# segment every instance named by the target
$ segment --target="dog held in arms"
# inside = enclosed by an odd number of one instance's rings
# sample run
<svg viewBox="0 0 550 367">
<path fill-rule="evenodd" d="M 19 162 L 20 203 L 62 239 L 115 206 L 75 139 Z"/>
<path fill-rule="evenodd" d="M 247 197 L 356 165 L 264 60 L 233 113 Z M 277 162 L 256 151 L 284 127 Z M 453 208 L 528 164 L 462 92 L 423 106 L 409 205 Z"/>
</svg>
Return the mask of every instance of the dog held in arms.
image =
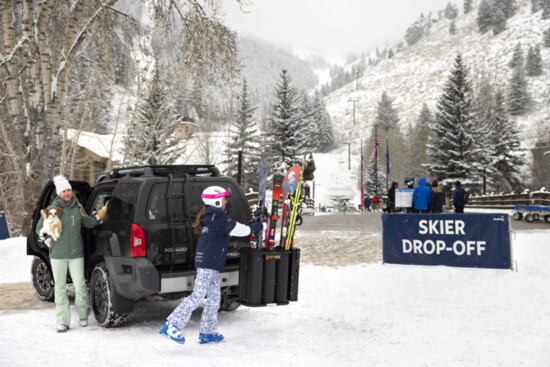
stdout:
<svg viewBox="0 0 550 367">
<path fill-rule="evenodd" d="M 42 228 L 40 231 L 40 237 L 49 248 L 51 245 L 52 239 L 56 241 L 58 240 L 61 234 L 62 230 L 62 224 L 59 218 L 63 210 L 61 207 L 56 209 L 42 209 L 41 214 L 44 219 Z"/>
</svg>

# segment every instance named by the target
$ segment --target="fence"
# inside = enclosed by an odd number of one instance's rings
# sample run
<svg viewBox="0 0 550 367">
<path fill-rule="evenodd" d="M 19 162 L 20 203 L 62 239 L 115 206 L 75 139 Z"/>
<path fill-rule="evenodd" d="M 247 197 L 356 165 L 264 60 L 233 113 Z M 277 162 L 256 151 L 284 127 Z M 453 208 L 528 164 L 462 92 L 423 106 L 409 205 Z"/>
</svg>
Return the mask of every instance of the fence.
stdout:
<svg viewBox="0 0 550 367">
<path fill-rule="evenodd" d="M 537 205 L 550 206 L 550 192 L 531 192 L 533 193 L 517 194 L 494 195 L 486 196 L 471 196 L 467 207 L 472 208 L 483 208 L 506 209 L 513 209 L 515 205 Z"/>
</svg>

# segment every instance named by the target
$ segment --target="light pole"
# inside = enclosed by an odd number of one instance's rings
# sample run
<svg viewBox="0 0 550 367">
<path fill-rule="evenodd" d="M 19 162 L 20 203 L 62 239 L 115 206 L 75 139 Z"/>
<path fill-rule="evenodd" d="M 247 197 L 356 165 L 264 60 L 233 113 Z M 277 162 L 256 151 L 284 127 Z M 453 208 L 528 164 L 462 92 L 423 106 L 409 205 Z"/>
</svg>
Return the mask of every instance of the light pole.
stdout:
<svg viewBox="0 0 550 367">
<path fill-rule="evenodd" d="M 355 102 L 356 104 L 357 99 L 350 98 L 348 101 L 348 102 L 352 102 L 353 104 L 353 126 L 355 126 L 355 122 L 356 120 L 355 115 L 356 117 L 355 110 L 355 106 L 356 108 Z"/>
</svg>

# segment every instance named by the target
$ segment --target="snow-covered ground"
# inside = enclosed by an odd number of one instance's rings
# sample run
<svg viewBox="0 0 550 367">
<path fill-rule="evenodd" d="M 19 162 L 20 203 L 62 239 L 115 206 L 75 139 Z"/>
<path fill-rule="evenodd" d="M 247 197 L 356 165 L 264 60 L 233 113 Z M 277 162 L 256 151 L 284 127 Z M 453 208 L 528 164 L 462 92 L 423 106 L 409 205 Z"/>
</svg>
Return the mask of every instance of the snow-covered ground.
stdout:
<svg viewBox="0 0 550 367">
<path fill-rule="evenodd" d="M 303 263 L 301 267 L 299 301 L 287 306 L 259 308 L 242 307 L 233 312 L 220 314 L 219 326 L 227 341 L 218 345 L 200 345 L 196 342 L 200 313 L 195 313 L 185 332 L 188 342 L 182 346 L 158 336 L 157 332 L 164 319 L 179 302 L 173 301 L 151 300 L 139 303 L 127 326 L 117 329 L 99 328 L 92 316 L 88 328 L 80 328 L 74 318 L 70 330 L 64 334 L 55 333 L 55 310 L 50 304 L 45 308 L 29 310 L 0 310 L 0 366 L 320 366 L 526 366 L 541 367 L 550 365 L 550 294 L 548 284 L 550 277 L 550 229 L 542 231 L 522 231 L 515 234 L 513 252 L 518 271 L 386 265 L 380 263 L 330 267 Z M 30 258 L 26 256 L 24 237 L 0 241 L 0 297 L 6 297 L 5 289 L 7 283 L 30 282 Z"/>
</svg>

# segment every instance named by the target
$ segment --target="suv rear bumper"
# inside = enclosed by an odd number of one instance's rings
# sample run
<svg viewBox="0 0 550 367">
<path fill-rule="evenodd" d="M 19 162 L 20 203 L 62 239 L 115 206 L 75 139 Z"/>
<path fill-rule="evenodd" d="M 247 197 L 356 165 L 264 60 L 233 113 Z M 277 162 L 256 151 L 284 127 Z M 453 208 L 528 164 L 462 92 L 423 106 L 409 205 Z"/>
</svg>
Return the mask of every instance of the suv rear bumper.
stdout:
<svg viewBox="0 0 550 367">
<path fill-rule="evenodd" d="M 160 273 L 150 261 L 148 258 L 105 257 L 105 262 L 109 272 L 113 278 L 113 285 L 117 294 L 125 298 L 136 300 L 150 295 L 192 291 L 194 286 L 196 271 L 192 270 L 182 272 L 166 273 Z M 239 275 L 238 265 L 227 265 L 224 272 L 220 273 L 221 287 L 238 286 Z"/>
</svg>

